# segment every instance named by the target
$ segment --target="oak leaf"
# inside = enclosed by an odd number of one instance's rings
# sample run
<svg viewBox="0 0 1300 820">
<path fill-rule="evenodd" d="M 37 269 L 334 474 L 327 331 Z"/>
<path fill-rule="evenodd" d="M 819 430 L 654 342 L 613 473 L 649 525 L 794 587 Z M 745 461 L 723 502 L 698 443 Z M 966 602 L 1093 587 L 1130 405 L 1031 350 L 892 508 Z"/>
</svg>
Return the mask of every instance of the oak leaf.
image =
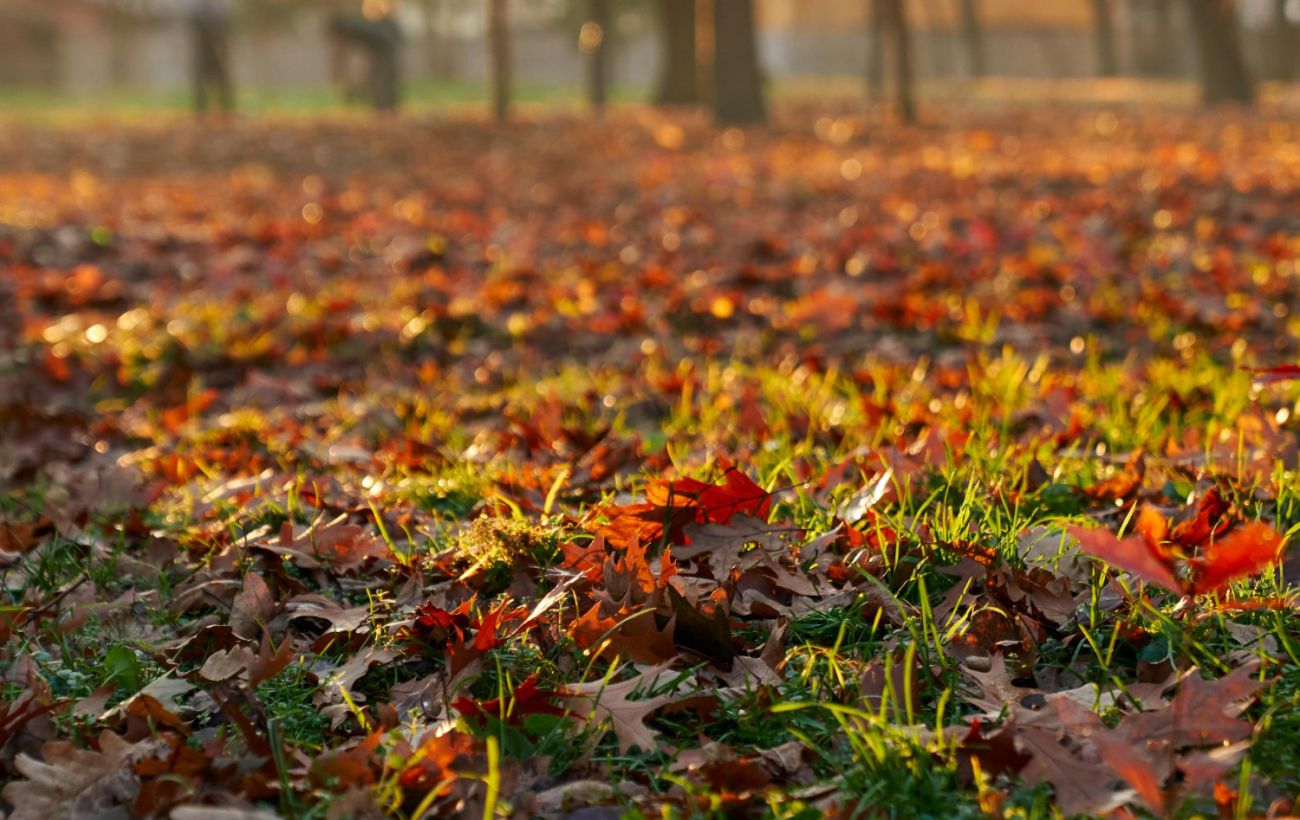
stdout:
<svg viewBox="0 0 1300 820">
<path fill-rule="evenodd" d="M 683 533 L 691 542 L 687 545 L 675 545 L 671 550 L 673 557 L 679 561 L 703 557 L 708 564 L 714 578 L 721 581 L 729 578 L 733 569 L 743 571 L 766 565 L 782 571 L 781 559 L 791 557 L 791 548 L 784 536 L 792 531 L 788 528 L 776 528 L 759 519 L 739 513 L 727 524 L 716 523 L 686 526 Z"/>
<path fill-rule="evenodd" d="M 14 766 L 25 779 L 11 782 L 0 793 L 14 809 L 9 820 L 45 820 L 57 817 L 71 818 L 95 816 L 129 804 L 139 789 L 139 781 L 132 769 L 134 763 L 157 754 L 166 744 L 156 738 L 132 744 L 109 731 L 99 735 L 99 750 L 78 749 L 67 741 L 52 741 L 43 746 L 40 761 L 22 753 L 14 760 Z"/>
<path fill-rule="evenodd" d="M 1180 594 L 1183 590 L 1183 585 L 1175 574 L 1173 566 L 1167 556 L 1142 535 L 1129 536 L 1121 539 L 1104 529 L 1088 529 L 1072 525 L 1066 529 L 1077 540 L 1084 551 L 1101 558 L 1114 567 L 1127 571 L 1139 579 Z"/>
<path fill-rule="evenodd" d="M 582 719 L 608 720 L 621 751 L 626 752 L 635 747 L 648 751 L 660 748 L 657 732 L 644 722 L 656 711 L 689 695 L 664 694 L 637 700 L 631 699 L 636 695 L 652 691 L 665 676 L 673 678 L 669 665 L 662 665 L 620 683 L 609 683 L 605 680 L 567 686 L 563 699 L 572 714 Z"/>
<path fill-rule="evenodd" d="M 1192 589 L 1199 594 L 1219 591 L 1233 581 L 1260 573 L 1278 560 L 1286 538 L 1268 525 L 1261 522 L 1252 522 L 1236 526 L 1226 535 L 1211 542 L 1191 563 L 1193 574 Z"/>
<path fill-rule="evenodd" d="M 627 610 L 622 608 L 613 616 L 603 615 L 603 604 L 597 603 L 570 624 L 570 632 L 579 649 L 590 650 L 594 647 L 599 656 L 608 658 L 621 657 L 640 663 L 657 664 L 672 659 L 677 653 L 674 644 L 675 623 L 671 620 L 662 628 L 658 625 L 654 609 Z"/>
<path fill-rule="evenodd" d="M 262 627 L 271 620 L 278 608 L 277 602 L 265 580 L 257 572 L 249 572 L 244 575 L 242 589 L 234 596 L 229 621 L 232 630 L 237 636 L 248 639 L 256 638 Z"/>
<path fill-rule="evenodd" d="M 1062 733 L 1054 730 L 1022 725 L 1017 731 L 1015 737 L 1016 749 L 1032 758 L 1020 774 L 1028 783 L 1045 782 L 1052 784 L 1057 804 L 1063 815 L 1088 814 L 1102 814 L 1118 808 L 1131 800 L 1135 793 L 1127 789 L 1116 789 L 1112 785 L 1116 778 L 1106 765 L 1085 760 L 1065 745 Z"/>
</svg>

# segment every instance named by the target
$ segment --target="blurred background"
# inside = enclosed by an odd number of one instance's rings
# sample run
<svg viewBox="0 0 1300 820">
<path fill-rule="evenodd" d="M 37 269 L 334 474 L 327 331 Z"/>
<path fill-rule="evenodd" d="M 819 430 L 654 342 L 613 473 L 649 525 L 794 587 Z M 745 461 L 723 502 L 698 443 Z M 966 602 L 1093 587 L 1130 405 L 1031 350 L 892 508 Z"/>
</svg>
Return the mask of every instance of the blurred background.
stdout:
<svg viewBox="0 0 1300 820">
<path fill-rule="evenodd" d="M 1300 0 L 646 0 L 4 0 L 0 5 L 0 110 L 230 108 L 248 111 L 349 105 L 382 108 L 495 103 L 500 116 L 511 101 L 652 100 L 679 104 L 740 97 L 737 111 L 718 113 L 723 120 L 746 121 L 762 116 L 745 85 L 761 84 L 761 93 L 871 93 L 903 102 L 905 117 L 914 100 L 1045 97 L 1247 100 L 1257 97 L 1285 99 L 1300 67 Z"/>
</svg>

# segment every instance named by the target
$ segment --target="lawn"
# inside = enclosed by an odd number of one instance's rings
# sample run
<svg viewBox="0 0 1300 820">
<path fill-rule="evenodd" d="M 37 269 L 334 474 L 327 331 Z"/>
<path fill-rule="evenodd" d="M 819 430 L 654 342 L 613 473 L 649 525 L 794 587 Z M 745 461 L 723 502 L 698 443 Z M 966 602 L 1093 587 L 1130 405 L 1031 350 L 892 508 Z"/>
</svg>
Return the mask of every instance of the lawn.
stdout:
<svg viewBox="0 0 1300 820">
<path fill-rule="evenodd" d="M 119 812 L 169 817 L 678 817 L 1249 816 L 1290 813 L 1300 787 L 1300 563 L 1285 542 L 1300 526 L 1294 364 L 1300 360 L 1300 149 L 1292 116 L 1119 104 L 934 104 L 916 128 L 825 101 L 782 104 L 768 130 L 717 130 L 699 116 L 620 105 L 601 120 L 537 111 L 504 128 L 465 116 L 245 118 L 218 122 L 30 121 L 0 127 L 0 762 L 11 819 Z"/>
</svg>

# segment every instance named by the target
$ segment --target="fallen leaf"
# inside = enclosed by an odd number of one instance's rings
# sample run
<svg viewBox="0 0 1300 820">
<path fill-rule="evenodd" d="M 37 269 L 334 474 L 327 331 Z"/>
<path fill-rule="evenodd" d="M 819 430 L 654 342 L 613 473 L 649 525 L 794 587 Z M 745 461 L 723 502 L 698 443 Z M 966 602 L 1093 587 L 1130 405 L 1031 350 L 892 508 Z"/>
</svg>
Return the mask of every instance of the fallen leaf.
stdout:
<svg viewBox="0 0 1300 820">
<path fill-rule="evenodd" d="M 262 627 L 273 618 L 278 606 L 270 589 L 263 578 L 258 573 L 249 572 L 244 575 L 242 590 L 234 597 L 229 622 L 233 631 L 237 636 L 249 639 L 257 638 Z"/>
<path fill-rule="evenodd" d="M 1236 526 L 1226 535 L 1211 542 L 1191 564 L 1193 572 L 1193 588 L 1196 593 L 1202 594 L 1220 591 L 1234 580 L 1255 575 L 1270 567 L 1280 559 L 1286 538 L 1268 525 L 1260 521 Z"/>
<path fill-rule="evenodd" d="M 1140 535 L 1131 536 L 1121 539 L 1106 530 L 1071 526 L 1066 529 L 1079 543 L 1082 550 L 1102 559 L 1112 566 L 1129 572 L 1139 579 L 1156 585 L 1176 593 L 1183 593 L 1183 586 L 1176 576 L 1172 564 L 1162 552 L 1154 548 L 1146 538 Z"/>
<path fill-rule="evenodd" d="M 611 684 L 603 680 L 566 686 L 564 701 L 575 716 L 585 719 L 607 720 L 618 741 L 620 751 L 627 752 L 637 747 L 647 751 L 662 748 L 658 741 L 658 734 L 644 723 L 656 710 L 682 699 L 681 695 L 665 694 L 634 700 L 634 696 L 652 691 L 665 676 L 674 677 L 666 665 L 651 669 L 625 681 Z"/>
<path fill-rule="evenodd" d="M 14 808 L 9 820 L 43 820 L 54 817 L 88 817 L 104 815 L 113 810 L 128 806 L 139 788 L 139 781 L 131 767 L 136 762 L 159 753 L 166 746 L 161 741 L 152 739 L 131 744 L 109 731 L 98 736 L 99 750 L 77 749 L 70 742 L 54 741 L 43 746 L 40 760 L 20 753 L 13 765 L 25 779 L 10 781 L 0 794 Z"/>
</svg>

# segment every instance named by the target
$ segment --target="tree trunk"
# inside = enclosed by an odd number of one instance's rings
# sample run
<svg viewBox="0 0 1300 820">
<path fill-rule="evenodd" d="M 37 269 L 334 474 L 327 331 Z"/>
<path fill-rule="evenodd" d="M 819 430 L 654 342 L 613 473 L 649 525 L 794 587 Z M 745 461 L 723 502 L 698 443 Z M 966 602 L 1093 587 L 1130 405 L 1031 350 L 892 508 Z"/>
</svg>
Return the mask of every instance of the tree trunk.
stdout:
<svg viewBox="0 0 1300 820">
<path fill-rule="evenodd" d="M 656 103 L 667 105 L 687 105 L 700 103 L 700 95 L 696 56 L 696 0 L 658 0 L 657 4 L 661 35 L 663 64 L 655 97 Z"/>
<path fill-rule="evenodd" d="M 589 6 L 588 20 L 582 27 L 579 37 L 579 46 L 587 61 L 587 79 L 589 102 L 598 113 L 603 110 L 607 99 L 608 79 L 608 56 L 611 32 L 608 0 L 588 0 Z"/>
<path fill-rule="evenodd" d="M 884 55 L 883 0 L 867 0 L 868 6 L 867 29 L 867 59 L 865 80 L 868 100 L 875 101 L 881 97 L 883 89 L 885 60 Z"/>
<path fill-rule="evenodd" d="M 1099 76 L 1108 77 L 1118 75 L 1118 62 L 1116 54 L 1114 30 L 1111 0 L 1093 0 L 1094 35 L 1097 52 L 1098 72 Z"/>
<path fill-rule="evenodd" d="M 1187 4 L 1197 48 L 1198 66 L 1201 79 L 1203 101 L 1208 104 L 1227 102 L 1252 103 L 1253 91 L 1241 50 L 1234 4 L 1225 0 L 1188 0 Z"/>
<path fill-rule="evenodd" d="M 904 122 L 911 123 L 916 122 L 911 46 L 911 34 L 906 15 L 904 0 L 880 0 L 877 8 L 881 14 L 880 23 L 884 31 L 884 37 L 889 44 L 893 63 L 893 77 L 895 85 L 895 95 L 899 108 L 900 116 Z"/>
<path fill-rule="evenodd" d="M 509 116 L 511 75 L 511 57 L 509 44 L 507 10 L 507 0 L 487 0 L 487 10 L 488 46 L 492 101 L 494 116 L 498 122 L 505 122 Z"/>
<path fill-rule="evenodd" d="M 980 78 L 986 75 L 987 71 L 983 34 L 978 12 L 977 0 L 960 0 L 961 34 L 968 60 L 968 68 L 970 76 L 974 78 Z"/>
<path fill-rule="evenodd" d="M 1270 34 L 1271 47 L 1270 72 L 1273 79 L 1284 82 L 1288 82 L 1294 79 L 1297 59 L 1297 48 L 1300 48 L 1300 29 L 1288 17 L 1286 11 L 1288 0 L 1274 0 L 1273 19 Z"/>
<path fill-rule="evenodd" d="M 428 55 L 428 68 L 432 77 L 441 80 L 451 79 L 456 75 L 453 39 L 448 35 L 448 20 L 451 15 L 451 10 L 446 0 L 425 0 L 423 6 L 425 13 L 425 45 Z"/>
<path fill-rule="evenodd" d="M 713 0 L 714 12 L 714 57 L 713 72 L 714 84 L 713 105 L 716 120 L 721 124 L 734 125 L 761 123 L 765 121 L 766 115 L 762 84 L 757 55 L 757 37 L 752 0 Z"/>
<path fill-rule="evenodd" d="M 1171 0 L 1144 0 L 1129 3 L 1131 53 L 1134 72 L 1140 76 L 1168 77 L 1177 76 L 1182 61 L 1179 47 L 1181 43 L 1174 35 L 1174 21 Z"/>
<path fill-rule="evenodd" d="M 210 4 L 201 4 L 191 15 L 193 61 L 192 78 L 195 112 L 202 114 L 208 110 L 215 98 L 216 105 L 224 111 L 232 111 L 234 107 L 234 94 L 231 76 L 229 38 L 229 21 L 222 9 Z"/>
</svg>

